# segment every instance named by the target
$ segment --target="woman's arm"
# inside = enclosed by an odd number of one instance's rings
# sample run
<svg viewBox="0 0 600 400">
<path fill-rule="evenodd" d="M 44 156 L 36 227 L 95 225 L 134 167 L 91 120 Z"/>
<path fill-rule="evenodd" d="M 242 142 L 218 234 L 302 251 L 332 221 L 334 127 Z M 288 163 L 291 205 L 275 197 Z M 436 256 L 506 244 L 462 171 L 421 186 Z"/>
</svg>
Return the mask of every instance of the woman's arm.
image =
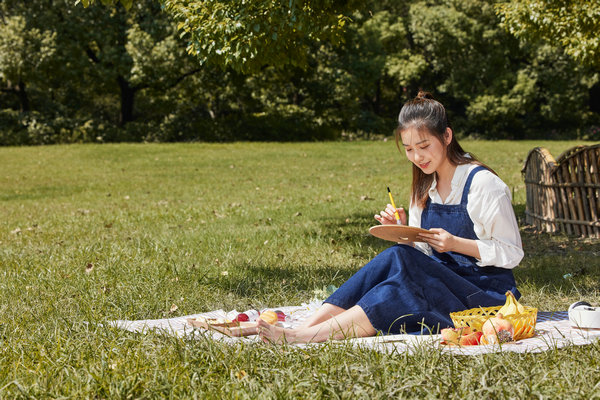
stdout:
<svg viewBox="0 0 600 400">
<path fill-rule="evenodd" d="M 477 240 L 462 238 L 451 234 L 441 228 L 432 228 L 428 230 L 433 233 L 417 235 L 421 238 L 435 250 L 441 253 L 451 251 L 474 257 L 477 259 L 481 259 L 480 253 Z"/>
</svg>

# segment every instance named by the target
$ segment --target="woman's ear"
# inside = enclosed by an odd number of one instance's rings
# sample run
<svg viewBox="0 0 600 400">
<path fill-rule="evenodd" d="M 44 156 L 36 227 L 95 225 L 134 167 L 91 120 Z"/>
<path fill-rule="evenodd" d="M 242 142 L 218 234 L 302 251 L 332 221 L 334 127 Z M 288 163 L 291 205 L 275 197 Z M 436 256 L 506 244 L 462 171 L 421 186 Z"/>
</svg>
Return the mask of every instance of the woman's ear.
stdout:
<svg viewBox="0 0 600 400">
<path fill-rule="evenodd" d="M 451 128 L 449 127 L 447 127 L 444 135 L 445 143 L 446 147 L 447 146 L 451 143 L 453 136 L 453 132 Z"/>
</svg>

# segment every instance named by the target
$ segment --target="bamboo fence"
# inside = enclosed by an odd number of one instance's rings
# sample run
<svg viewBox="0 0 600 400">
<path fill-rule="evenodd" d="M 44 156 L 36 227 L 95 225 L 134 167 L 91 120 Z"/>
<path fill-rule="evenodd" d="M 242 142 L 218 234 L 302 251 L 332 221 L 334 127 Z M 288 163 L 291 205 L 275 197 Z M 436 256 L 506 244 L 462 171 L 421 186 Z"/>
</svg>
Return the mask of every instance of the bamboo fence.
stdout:
<svg viewBox="0 0 600 400">
<path fill-rule="evenodd" d="M 562 231 L 572 235 L 600 238 L 600 174 L 599 170 L 600 152 L 600 144 L 588 146 L 577 146 L 565 151 L 556 161 L 547 149 L 539 147 L 535 148 L 529 152 L 522 171 L 526 187 L 526 223 L 533 225 L 540 230 L 548 232 Z"/>
</svg>

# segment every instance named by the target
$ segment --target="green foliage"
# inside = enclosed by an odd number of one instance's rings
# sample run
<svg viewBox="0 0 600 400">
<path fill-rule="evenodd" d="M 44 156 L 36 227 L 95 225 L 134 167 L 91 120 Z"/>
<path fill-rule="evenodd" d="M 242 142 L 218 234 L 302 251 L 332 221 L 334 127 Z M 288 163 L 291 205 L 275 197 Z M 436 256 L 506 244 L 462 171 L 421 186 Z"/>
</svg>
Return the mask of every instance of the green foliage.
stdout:
<svg viewBox="0 0 600 400">
<path fill-rule="evenodd" d="M 184 31 L 189 42 L 188 51 L 198 57 L 202 63 L 211 63 L 225 68 L 229 67 L 242 72 L 257 72 L 269 64 L 280 68 L 291 66 L 307 67 L 307 53 L 313 41 L 326 41 L 334 44 L 340 42 L 340 34 L 347 19 L 343 13 L 351 2 L 343 0 L 293 0 L 281 2 L 273 0 L 246 1 L 242 0 L 206 1 L 172 0 L 164 0 L 165 7 L 179 22 L 178 27 Z"/>
<path fill-rule="evenodd" d="M 476 136 L 500 138 L 516 138 L 521 139 L 540 135 L 556 137 L 574 129 L 592 118 L 586 106 L 588 90 L 597 79 L 592 72 L 579 66 L 555 48 L 541 45 L 535 46 L 522 44 L 501 28 L 494 6 L 496 2 L 476 0 L 465 1 L 443 0 L 433 4 L 423 1 L 414 2 L 410 9 L 414 41 L 421 49 L 431 68 L 430 73 L 422 76 L 426 87 L 433 88 L 449 107 L 452 119 L 458 128 Z"/>
<path fill-rule="evenodd" d="M 56 33 L 51 31 L 42 31 L 37 28 L 28 29 L 24 16 L 15 16 L 6 17 L 3 24 L 0 24 L 0 79 L 14 82 L 25 81 L 29 81 L 35 79 L 33 75 L 38 74 L 37 79 L 44 65 L 53 55 L 56 50 Z"/>
<path fill-rule="evenodd" d="M 119 3 L 126 9 L 130 9 L 134 1 L 135 0 L 100 0 L 101 3 L 106 6 L 113 5 L 117 3 Z M 75 0 L 75 4 L 83 4 L 84 8 L 94 4 L 97 0 Z"/>
<path fill-rule="evenodd" d="M 48 61 L 53 55 L 56 50 L 56 33 L 49 31 L 43 31 L 35 27 L 28 27 L 26 19 L 20 15 L 13 15 L 4 19 L 0 25 L 0 81 L 6 82 L 6 91 L 18 95 L 19 110 L 26 112 L 30 110 L 30 99 L 27 92 L 27 85 L 41 82 L 48 71 Z"/>
<path fill-rule="evenodd" d="M 543 39 L 553 44 L 560 44 L 568 55 L 581 62 L 600 68 L 600 38 L 597 34 L 600 30 L 600 7 L 597 1 L 581 0 L 513 0 L 498 4 L 498 12 L 501 16 L 503 25 L 512 33 L 518 37 L 527 40 Z"/>
<path fill-rule="evenodd" d="M 555 43 L 517 39 L 503 28 L 495 0 L 419 0 L 408 3 L 391 1 L 367 2 L 353 12 L 354 2 L 292 2 L 276 8 L 267 0 L 243 3 L 218 1 L 163 2 L 152 0 L 87 2 L 76 6 L 73 0 L 55 0 L 50 8 L 45 0 L 5 0 L 0 3 L 0 109 L 3 114 L 0 145 L 90 141 L 218 141 L 251 140 L 315 140 L 390 135 L 400 106 L 422 89 L 429 90 L 446 105 L 457 134 L 489 138 L 596 137 L 600 120 L 600 76 L 593 66 L 579 64 Z M 317 10 L 322 11 L 302 32 L 285 24 L 286 17 L 296 15 L 295 24 Z M 315 27 L 330 18 L 334 20 L 344 14 L 344 26 L 323 31 Z M 189 55 L 189 48 L 209 43 L 211 50 Z M 259 55 L 242 66 L 239 61 L 248 51 Z M 237 55 L 235 47 L 246 36 L 251 36 Z M 324 12 L 343 7 L 348 13 Z M 287 39 L 295 42 L 294 48 L 285 48 Z M 292 6 L 297 13 L 284 14 Z M 273 40 L 273 30 L 278 29 L 277 40 Z M 251 22 L 260 24 L 258 33 Z"/>
<path fill-rule="evenodd" d="M 47 8 L 44 1 L 32 1 L 25 5 L 20 2 L 6 2 L 1 5 L 3 14 L 9 21 L 19 17 L 31 32 L 40 32 L 43 26 L 48 32 L 40 35 L 54 43 L 53 52 L 45 52 L 41 58 L 38 50 L 28 53 L 38 64 L 31 68 L 36 74 L 23 75 L 23 86 L 27 88 L 27 95 L 36 106 L 36 111 L 42 112 L 57 137 L 66 137 L 58 132 L 65 128 L 51 122 L 57 120 L 57 116 L 81 123 L 92 120 L 94 125 L 107 127 L 91 137 L 101 136 L 124 140 L 140 140 L 141 136 L 132 130 L 112 134 L 117 123 L 122 126 L 138 117 L 136 104 L 146 105 L 146 113 L 154 112 L 148 104 L 154 104 L 169 94 L 188 78 L 199 71 L 197 64 L 186 54 L 185 45 L 178 38 L 174 24 L 160 9 L 160 5 L 152 1 L 139 2 L 128 12 L 119 7 L 109 12 L 103 7 L 75 7 L 70 0 L 55 2 L 53 8 Z M 14 34 L 19 34 L 19 30 L 9 25 L 0 25 Z M 12 46 L 20 42 L 8 38 L 7 43 Z M 74 128 L 72 137 L 81 137 Z M 11 82 L 5 77 L 6 84 L 10 88 Z M 9 52 L 11 61 L 17 59 Z M 145 99 L 149 91 L 152 99 Z M 24 47 L 25 52 L 32 50 Z"/>
<path fill-rule="evenodd" d="M 97 141 L 103 141 L 103 135 L 107 135 L 106 128 L 93 119 L 83 120 L 57 115 L 44 114 L 37 111 L 22 112 L 14 110 L 0 110 L 0 143 L 10 146 L 31 145 L 40 145 L 60 143 L 79 143 Z"/>
<path fill-rule="evenodd" d="M 313 41 L 325 41 L 336 44 L 340 42 L 344 26 L 350 20 L 344 15 L 358 5 L 358 1 L 336 0 L 291 0 L 282 2 L 273 0 L 222 0 L 212 1 L 190 0 L 159 0 L 165 10 L 178 21 L 177 27 L 188 42 L 187 51 L 198 58 L 202 64 L 206 63 L 223 68 L 229 68 L 245 73 L 258 72 L 267 65 L 282 68 L 292 66 L 305 68 L 307 64 L 307 53 Z M 102 0 L 102 4 L 115 4 L 119 2 L 129 9 L 134 0 Z M 94 4 L 94 0 L 80 0 L 85 7 Z"/>
</svg>

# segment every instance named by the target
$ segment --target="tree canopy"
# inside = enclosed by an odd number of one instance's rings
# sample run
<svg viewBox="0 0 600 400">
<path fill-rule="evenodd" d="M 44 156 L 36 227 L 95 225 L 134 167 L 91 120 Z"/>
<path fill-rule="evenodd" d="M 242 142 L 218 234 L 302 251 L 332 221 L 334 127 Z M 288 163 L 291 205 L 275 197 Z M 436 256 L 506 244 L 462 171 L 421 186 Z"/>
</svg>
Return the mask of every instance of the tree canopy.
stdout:
<svg viewBox="0 0 600 400">
<path fill-rule="evenodd" d="M 131 3 L 103 0 L 108 6 L 100 4 L 75 5 L 75 0 L 53 0 L 50 8 L 47 0 L 3 0 L 0 4 L 0 144 L 35 144 L 86 141 L 148 141 L 319 140 L 392 134 L 400 106 L 422 89 L 429 90 L 446 105 L 454 130 L 459 135 L 487 138 L 600 138 L 600 76 L 594 64 L 579 62 L 557 43 L 547 40 L 525 40 L 511 34 L 502 24 L 497 0 L 415 0 L 409 3 L 390 0 L 369 1 L 344 16 L 345 25 L 337 30 L 337 41 L 305 36 L 285 55 L 275 52 L 266 58 L 259 55 L 246 67 L 234 52 L 232 61 L 189 53 L 192 34 L 184 31 L 181 18 L 166 9 L 167 1 L 135 0 Z M 255 42 L 268 52 L 274 45 L 272 35 Z M 194 0 L 184 4 L 227 4 L 223 1 Z M 300 61 L 291 63 L 290 52 Z M 244 32 L 256 31 L 248 24 Z M 264 0 L 257 0 L 257 4 L 271 4 Z"/>
<path fill-rule="evenodd" d="M 224 68 L 229 68 L 246 73 L 256 72 L 268 66 L 283 68 L 288 66 L 307 67 L 307 55 L 313 42 L 325 41 L 334 44 L 339 43 L 343 38 L 344 25 L 349 21 L 348 15 L 358 4 L 358 0 L 291 0 L 287 1 L 267 0 L 220 0 L 204 1 L 182 0 L 159 0 L 163 7 L 177 22 L 177 26 L 187 43 L 187 51 L 198 58 L 201 63 L 209 63 Z M 128 9 L 134 5 L 134 0 L 101 0 L 105 4 L 115 4 L 119 2 Z M 77 0 L 86 6 L 93 4 L 96 0 Z"/>
<path fill-rule="evenodd" d="M 596 0 L 515 0 L 499 4 L 498 9 L 504 26 L 517 37 L 529 40 L 543 39 L 553 44 L 559 44 L 564 48 L 565 52 L 577 60 L 599 68 L 600 62 L 600 2 Z"/>
</svg>

